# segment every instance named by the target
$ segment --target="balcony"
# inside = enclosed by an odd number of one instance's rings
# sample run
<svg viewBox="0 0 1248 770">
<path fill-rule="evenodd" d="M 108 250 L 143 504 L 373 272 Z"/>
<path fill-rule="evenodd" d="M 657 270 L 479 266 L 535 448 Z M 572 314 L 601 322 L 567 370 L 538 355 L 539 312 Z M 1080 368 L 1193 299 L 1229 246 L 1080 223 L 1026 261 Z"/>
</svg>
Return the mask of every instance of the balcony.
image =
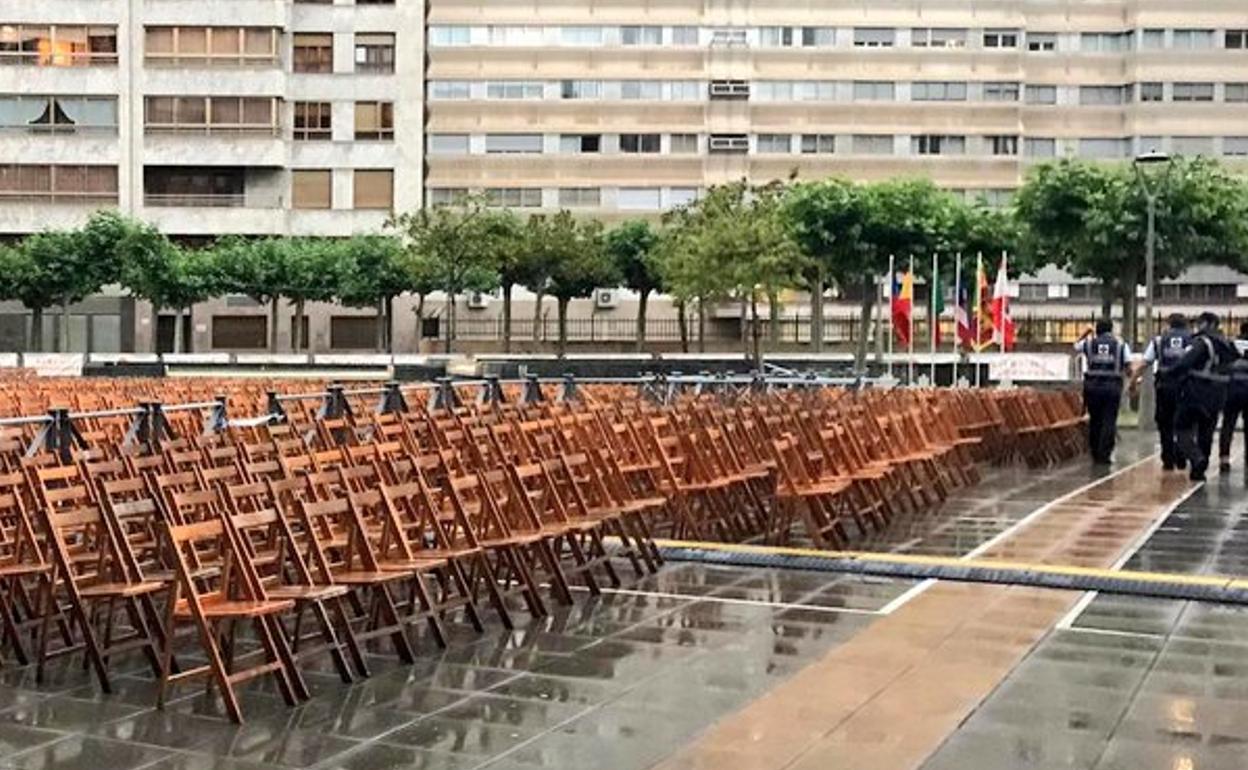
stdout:
<svg viewBox="0 0 1248 770">
<path fill-rule="evenodd" d="M 211 166 L 280 167 L 286 164 L 286 146 L 278 128 L 271 128 L 264 130 L 242 130 L 149 126 L 145 130 L 143 161 L 149 165 L 174 166 L 194 164 Z"/>
<path fill-rule="evenodd" d="M 283 211 L 285 178 L 280 169 L 236 167 L 182 166 L 161 166 L 147 165 L 144 169 L 144 185 L 143 205 L 146 216 L 169 231 L 187 235 L 224 233 L 257 234 L 280 232 L 284 221 Z"/>
</svg>

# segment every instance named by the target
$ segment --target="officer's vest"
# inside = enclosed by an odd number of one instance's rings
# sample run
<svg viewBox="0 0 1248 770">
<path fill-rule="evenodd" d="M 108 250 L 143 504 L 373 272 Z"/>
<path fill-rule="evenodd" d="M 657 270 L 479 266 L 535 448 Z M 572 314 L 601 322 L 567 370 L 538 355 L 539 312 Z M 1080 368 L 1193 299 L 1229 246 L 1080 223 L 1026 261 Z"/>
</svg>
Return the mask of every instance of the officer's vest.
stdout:
<svg viewBox="0 0 1248 770">
<path fill-rule="evenodd" d="M 1248 340 L 1236 339 L 1234 343 L 1240 356 L 1230 364 L 1230 377 L 1233 382 L 1237 384 L 1248 384 L 1248 358 L 1244 357 L 1248 350 Z"/>
<path fill-rule="evenodd" d="M 1158 374 L 1166 374 L 1176 364 L 1181 360 L 1190 344 L 1192 334 L 1186 330 L 1172 330 L 1154 338 L 1154 350 L 1156 357 Z"/>
<path fill-rule="evenodd" d="M 1084 376 L 1098 378 L 1120 378 L 1122 374 L 1122 343 L 1111 334 L 1103 334 L 1086 341 L 1087 368 Z"/>
<path fill-rule="evenodd" d="M 1226 366 L 1227 362 L 1222 361 L 1212 340 L 1207 336 L 1202 335 L 1193 339 L 1206 346 L 1208 354 L 1204 365 L 1198 370 L 1193 370 L 1189 373 L 1194 377 L 1216 383 L 1225 383 L 1229 381 L 1229 377 L 1226 371 L 1229 367 Z"/>
</svg>

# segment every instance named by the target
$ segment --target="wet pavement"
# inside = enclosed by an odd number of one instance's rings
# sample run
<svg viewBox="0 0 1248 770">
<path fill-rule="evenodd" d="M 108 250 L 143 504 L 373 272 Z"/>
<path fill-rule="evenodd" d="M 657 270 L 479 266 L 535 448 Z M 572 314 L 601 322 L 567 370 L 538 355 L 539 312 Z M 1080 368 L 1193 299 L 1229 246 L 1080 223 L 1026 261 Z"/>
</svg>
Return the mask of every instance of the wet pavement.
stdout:
<svg viewBox="0 0 1248 770">
<path fill-rule="evenodd" d="M 510 632 L 492 624 L 482 636 L 454 623 L 450 649 L 440 652 L 427 641 L 415 666 L 371 655 L 372 678 L 346 687 L 327 669 L 308 673 L 314 700 L 291 710 L 262 682 L 244 688 L 245 726 L 232 726 L 197 688 L 187 687 L 165 711 L 153 709 L 154 684 L 141 661 L 125 668 L 113 695 L 103 696 L 76 663 L 68 662 L 38 686 L 29 669 L 0 669 L 0 768 L 151 768 L 161 770 L 237 770 L 271 767 L 359 770 L 511 768 L 786 767 L 1065 768 L 1216 768 L 1248 765 L 1248 612 L 1205 605 L 994 586 L 946 585 L 786 571 L 672 564 L 656 575 L 594 601 L 581 593 L 575 606 Z M 1067 495 L 1076 515 L 1082 489 L 1107 472 L 1076 463 L 1049 471 L 998 469 L 932 514 L 892 529 L 869 546 L 881 550 L 993 558 L 1027 542 L 1025 517 Z M 1247 496 L 1242 471 L 1231 481 L 1216 480 L 1178 506 L 1126 566 L 1143 569 L 1244 574 Z M 1102 558 L 1139 522 L 1122 511 L 1107 517 L 1123 524 L 1119 540 L 1095 530 L 1074 545 L 1096 544 L 1082 551 L 1048 531 L 1028 546 L 1040 558 Z M 820 751 L 783 760 L 784 748 L 812 738 Z M 1120 469 L 1145 456 L 1140 442 L 1129 442 L 1120 451 Z M 919 760 L 889 765 L 902 755 Z"/>
</svg>

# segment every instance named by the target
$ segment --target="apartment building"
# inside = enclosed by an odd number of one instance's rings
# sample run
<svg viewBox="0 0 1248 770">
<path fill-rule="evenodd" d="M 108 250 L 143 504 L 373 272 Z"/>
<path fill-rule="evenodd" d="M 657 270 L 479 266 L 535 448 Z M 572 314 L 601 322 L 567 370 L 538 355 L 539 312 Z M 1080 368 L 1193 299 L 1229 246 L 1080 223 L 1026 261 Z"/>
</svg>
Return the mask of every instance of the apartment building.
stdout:
<svg viewBox="0 0 1248 770">
<path fill-rule="evenodd" d="M 443 202 L 464 189 L 484 189 L 502 204 L 527 209 L 570 207 L 621 217 L 662 210 L 689 200 L 708 185 L 733 179 L 813 178 L 835 173 L 869 180 L 903 174 L 927 175 L 949 188 L 1001 202 L 1020 184 L 1029 163 L 1064 156 L 1123 160 L 1147 149 L 1248 159 L 1248 20 L 1242 0 L 1212 0 L 1196 4 L 1159 0 L 904 0 L 880 3 L 752 0 L 530 2 L 431 0 L 427 37 L 426 198 Z"/>
<path fill-rule="evenodd" d="M 422 148 L 423 7 L 399 0 L 0 0 L 0 236 L 20 235 L 48 227 L 78 225 L 96 208 L 112 207 L 154 223 L 173 236 L 205 239 L 222 234 L 344 235 L 378 230 L 392 210 L 419 206 Z M 85 305 L 70 327 L 75 347 L 102 350 L 144 347 L 157 322 L 122 299 L 103 297 Z M 0 334 L 6 348 L 22 336 L 11 313 Z"/>
</svg>

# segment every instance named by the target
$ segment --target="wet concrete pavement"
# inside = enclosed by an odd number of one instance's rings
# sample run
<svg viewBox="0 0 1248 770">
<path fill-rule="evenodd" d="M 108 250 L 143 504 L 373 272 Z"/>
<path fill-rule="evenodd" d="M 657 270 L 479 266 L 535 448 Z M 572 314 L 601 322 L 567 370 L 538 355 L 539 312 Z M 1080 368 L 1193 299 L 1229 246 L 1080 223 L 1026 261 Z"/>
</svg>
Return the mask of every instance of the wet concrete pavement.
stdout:
<svg viewBox="0 0 1248 770">
<path fill-rule="evenodd" d="M 576 606 L 510 633 L 491 625 L 483 636 L 459 625 L 445 653 L 426 643 L 415 667 L 374 656 L 372 679 L 347 687 L 327 670 L 308 675 L 317 697 L 291 711 L 263 684 L 246 688 L 246 726 L 231 726 L 205 698 L 189 689 L 163 713 L 152 708 L 154 685 L 138 661 L 111 696 L 102 696 L 76 664 L 60 668 L 39 687 L 28 669 L 0 670 L 0 767 L 228 770 L 277 766 L 377 770 L 388 768 L 518 768 L 777 767 L 1069 768 L 1245 767 L 1248 712 L 1248 613 L 1221 607 L 995 586 L 937 585 L 786 571 L 671 564 L 658 575 L 592 602 L 582 594 Z M 918 553 L 1113 561 L 1146 527 L 1141 503 L 1106 512 L 1097 524 L 1077 494 L 1061 527 L 1041 530 L 1018 524 L 1043 505 L 1086 486 L 1103 473 L 1080 463 L 1045 472 L 1000 470 L 934 514 L 892 529 L 871 547 Z M 1133 568 L 1244 573 L 1247 496 L 1242 475 L 1224 485 L 1216 479 L 1177 508 L 1126 565 Z M 1159 475 L 1143 464 L 1126 487 L 1158 486 Z M 1143 455 L 1141 446 L 1129 442 L 1119 453 L 1125 466 Z"/>
</svg>

